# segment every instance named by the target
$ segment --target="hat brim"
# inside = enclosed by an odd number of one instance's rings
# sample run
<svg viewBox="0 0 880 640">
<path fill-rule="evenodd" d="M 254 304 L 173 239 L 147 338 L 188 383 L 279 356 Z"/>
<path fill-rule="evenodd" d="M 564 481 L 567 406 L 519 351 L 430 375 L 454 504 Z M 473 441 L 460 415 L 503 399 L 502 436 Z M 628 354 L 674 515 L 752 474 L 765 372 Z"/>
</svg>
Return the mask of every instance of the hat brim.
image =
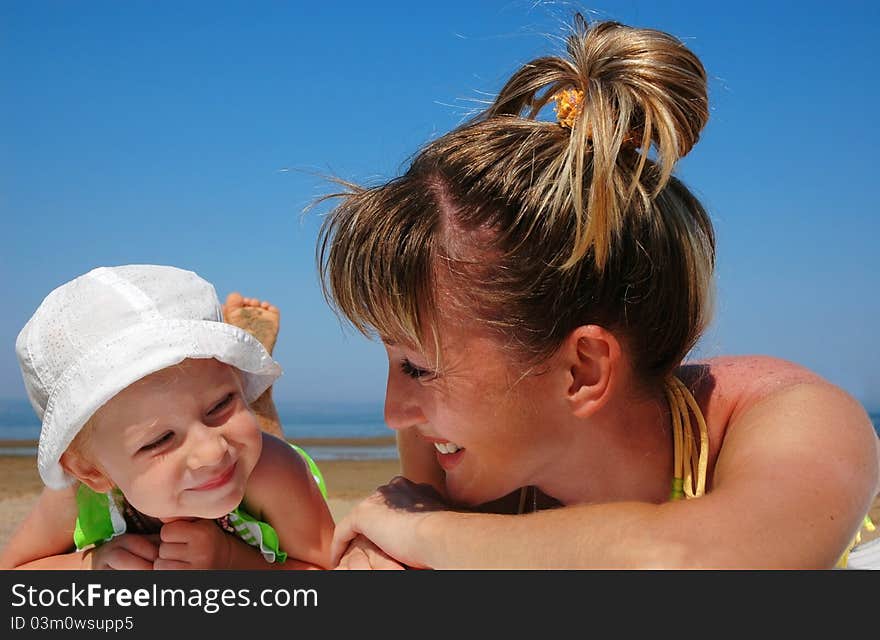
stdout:
<svg viewBox="0 0 880 640">
<path fill-rule="evenodd" d="M 135 325 L 105 340 L 80 358 L 61 375 L 49 397 L 44 415 L 38 450 L 38 469 L 43 482 L 50 488 L 63 488 L 72 482 L 59 463 L 60 457 L 86 422 L 97 410 L 118 393 L 141 378 L 187 359 L 213 358 L 241 370 L 245 398 L 249 404 L 267 390 L 282 373 L 281 367 L 254 336 L 239 328 L 221 321 L 163 319 Z"/>
</svg>

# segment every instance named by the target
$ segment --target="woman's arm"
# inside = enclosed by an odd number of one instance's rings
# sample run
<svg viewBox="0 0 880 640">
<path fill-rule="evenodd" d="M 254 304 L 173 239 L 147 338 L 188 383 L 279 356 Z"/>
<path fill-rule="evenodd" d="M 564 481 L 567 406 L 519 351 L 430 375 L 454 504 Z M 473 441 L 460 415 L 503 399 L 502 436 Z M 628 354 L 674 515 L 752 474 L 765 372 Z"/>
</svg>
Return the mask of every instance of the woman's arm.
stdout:
<svg viewBox="0 0 880 640">
<path fill-rule="evenodd" d="M 654 505 L 645 503 L 617 503 L 573 506 L 520 516 L 445 511 L 428 490 L 399 479 L 356 507 L 338 526 L 334 542 L 334 561 L 354 535 L 362 534 L 394 558 L 410 566 L 442 568 L 725 568 L 831 568 L 854 536 L 879 487 L 877 438 L 862 406 L 838 388 L 822 383 L 801 384 L 770 394 L 731 421 L 716 464 L 711 492 L 699 499 Z"/>
<path fill-rule="evenodd" d="M 268 522 L 277 532 L 281 547 L 288 555 L 287 561 L 278 567 L 291 569 L 314 568 L 325 569 L 331 567 L 329 554 L 334 528 L 334 523 L 328 506 L 306 463 L 298 453 L 284 441 L 264 434 L 261 457 L 249 481 L 244 505 L 252 515 Z"/>
</svg>

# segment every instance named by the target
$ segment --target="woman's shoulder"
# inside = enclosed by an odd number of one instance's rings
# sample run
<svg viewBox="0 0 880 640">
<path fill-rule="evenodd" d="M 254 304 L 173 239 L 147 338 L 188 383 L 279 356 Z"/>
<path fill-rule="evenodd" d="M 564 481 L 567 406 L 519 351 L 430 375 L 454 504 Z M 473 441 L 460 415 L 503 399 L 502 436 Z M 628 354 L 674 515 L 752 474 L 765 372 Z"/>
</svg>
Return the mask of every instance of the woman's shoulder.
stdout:
<svg viewBox="0 0 880 640">
<path fill-rule="evenodd" d="M 847 391 L 806 367 L 784 359 L 757 355 L 716 357 L 683 365 L 678 371 L 679 378 L 689 387 L 703 412 L 710 431 L 716 431 L 716 442 L 723 440 L 728 428 L 761 414 L 765 422 L 768 417 L 777 416 L 770 422 L 781 423 L 796 415 L 808 413 L 814 416 L 826 416 L 837 424 L 857 423 L 861 429 L 866 423 L 872 436 L 873 430 L 864 407 Z"/>
<path fill-rule="evenodd" d="M 772 356 L 762 355 L 733 355 L 713 357 L 686 363 L 680 367 L 680 376 L 698 379 L 709 375 L 725 382 L 745 382 L 749 381 L 774 384 L 797 383 L 808 381 L 826 382 L 819 374 L 802 365 L 792 361 Z"/>
<path fill-rule="evenodd" d="M 740 355 L 736 356 L 720 356 L 684 364 L 678 369 L 678 375 L 694 394 L 701 406 L 723 408 L 731 413 L 742 411 L 771 395 L 796 386 L 807 384 L 823 387 L 835 387 L 831 383 L 815 372 L 800 364 L 776 357 L 760 355 Z"/>
<path fill-rule="evenodd" d="M 702 411 L 710 431 L 710 441 L 714 441 L 713 452 L 716 453 L 729 428 L 754 408 L 770 398 L 798 389 L 800 395 L 799 402 L 803 402 L 803 396 L 815 395 L 817 399 L 826 398 L 829 393 L 846 395 L 846 393 L 807 367 L 785 359 L 760 355 L 736 355 L 715 357 L 683 364 L 676 373 L 692 392 Z"/>
</svg>

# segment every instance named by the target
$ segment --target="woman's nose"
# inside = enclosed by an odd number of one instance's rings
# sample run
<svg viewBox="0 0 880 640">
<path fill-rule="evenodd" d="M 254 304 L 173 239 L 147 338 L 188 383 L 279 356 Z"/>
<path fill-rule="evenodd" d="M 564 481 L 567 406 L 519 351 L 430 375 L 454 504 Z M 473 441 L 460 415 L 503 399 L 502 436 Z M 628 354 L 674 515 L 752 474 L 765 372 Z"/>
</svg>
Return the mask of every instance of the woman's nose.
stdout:
<svg viewBox="0 0 880 640">
<path fill-rule="evenodd" d="M 193 469 L 218 465 L 224 458 L 230 447 L 221 428 L 201 425 L 195 428 L 195 433 L 191 433 L 192 442 L 187 457 L 187 465 Z"/>
<path fill-rule="evenodd" d="M 401 372 L 395 372 L 395 367 L 391 363 L 388 376 L 384 409 L 384 419 L 389 428 L 396 430 L 401 430 L 427 422 L 418 400 L 418 390 L 414 381 L 407 377 Z"/>
</svg>

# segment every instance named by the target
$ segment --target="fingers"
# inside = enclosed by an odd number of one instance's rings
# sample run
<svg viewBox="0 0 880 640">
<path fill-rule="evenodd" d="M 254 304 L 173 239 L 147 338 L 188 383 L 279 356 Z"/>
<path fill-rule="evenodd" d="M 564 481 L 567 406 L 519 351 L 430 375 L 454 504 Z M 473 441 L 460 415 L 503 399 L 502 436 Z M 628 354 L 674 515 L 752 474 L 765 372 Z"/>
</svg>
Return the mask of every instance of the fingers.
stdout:
<svg viewBox="0 0 880 640">
<path fill-rule="evenodd" d="M 394 560 L 368 539 L 359 535 L 354 538 L 340 560 L 337 569 L 342 570 L 405 570 L 404 566 Z"/>
<path fill-rule="evenodd" d="M 123 534 L 100 546 L 91 551 L 92 568 L 100 570 L 110 569 L 121 570 L 151 570 L 153 563 L 158 557 L 158 546 L 155 536 L 132 534 Z"/>
<path fill-rule="evenodd" d="M 360 551 L 362 557 L 364 557 L 369 567 L 375 570 L 405 570 L 405 567 L 389 556 L 371 541 L 362 536 L 357 536 L 353 541 L 353 547 Z"/>
<path fill-rule="evenodd" d="M 195 531 L 203 521 L 180 520 L 176 520 L 163 525 L 160 531 L 159 536 L 162 543 L 184 543 L 190 541 Z"/>
<path fill-rule="evenodd" d="M 163 542 L 159 547 L 157 559 L 168 560 L 185 561 L 189 557 L 190 551 L 190 546 L 186 543 Z"/>
<path fill-rule="evenodd" d="M 206 521 L 200 520 L 176 520 L 163 525 L 159 535 L 160 541 L 156 559 L 160 566 L 167 568 L 175 563 L 183 563 L 188 565 L 193 553 L 193 544 L 198 544 L 199 536 L 199 529 L 204 526 Z M 209 523 L 212 527 L 216 525 Z"/>
<path fill-rule="evenodd" d="M 158 547 L 152 536 L 129 534 L 120 536 L 116 545 L 116 549 L 125 551 L 131 555 L 142 559 L 150 563 L 158 557 Z"/>
<path fill-rule="evenodd" d="M 350 515 L 337 523 L 335 528 L 333 538 L 331 545 L 331 561 L 330 566 L 333 567 L 337 566 L 350 543 L 359 533 L 352 528 L 353 520 Z"/>
<path fill-rule="evenodd" d="M 349 547 L 343 555 L 335 569 L 338 570 L 368 570 L 372 569 L 369 561 L 363 549 L 353 547 Z"/>
<path fill-rule="evenodd" d="M 192 521 L 180 520 L 164 524 L 159 534 L 160 542 L 155 560 L 160 560 L 169 562 L 186 560 L 191 552 L 190 543 L 193 537 L 195 525 Z"/>
</svg>

